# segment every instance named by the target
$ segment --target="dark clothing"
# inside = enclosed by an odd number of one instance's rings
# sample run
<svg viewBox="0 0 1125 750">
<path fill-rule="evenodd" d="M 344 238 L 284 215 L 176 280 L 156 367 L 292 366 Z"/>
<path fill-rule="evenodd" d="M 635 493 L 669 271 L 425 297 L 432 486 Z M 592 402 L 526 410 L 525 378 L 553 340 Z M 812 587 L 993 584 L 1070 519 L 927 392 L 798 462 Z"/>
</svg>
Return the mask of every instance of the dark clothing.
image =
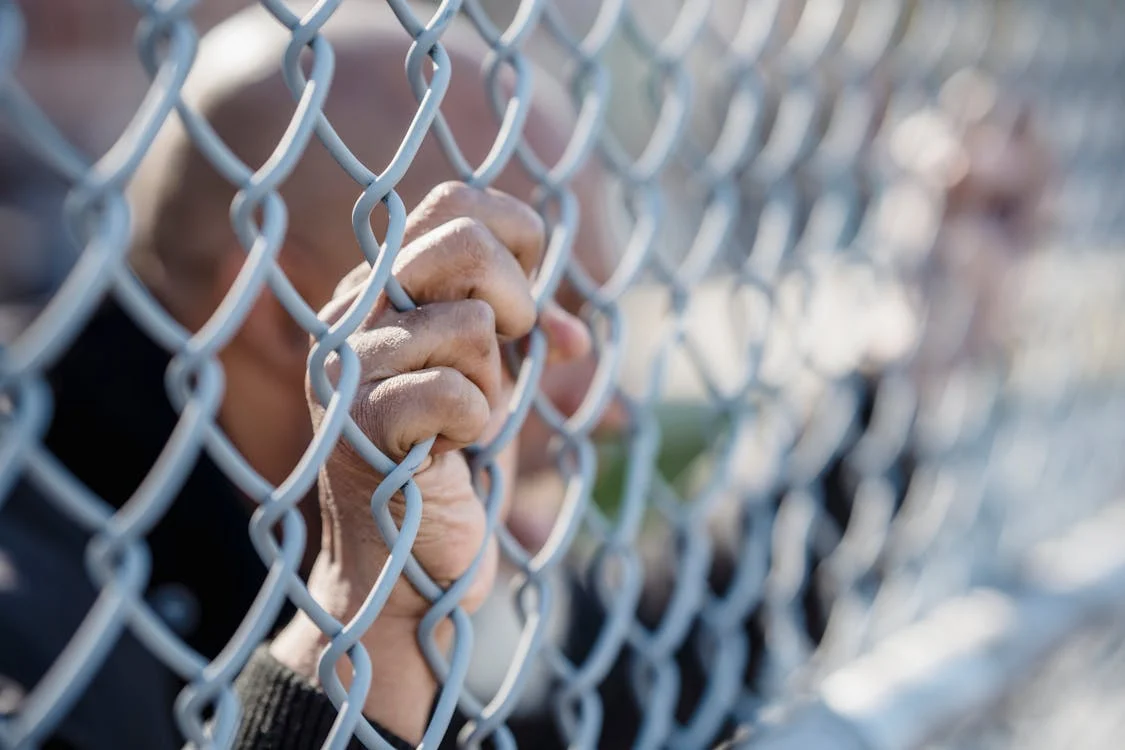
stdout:
<svg viewBox="0 0 1125 750">
<path fill-rule="evenodd" d="M 337 711 L 325 693 L 270 657 L 263 646 L 256 651 L 238 678 L 236 688 L 243 702 L 243 718 L 234 746 L 235 750 L 309 750 L 322 747 L 337 716 Z M 379 728 L 381 732 L 395 750 L 409 750 L 413 746 Z M 362 744 L 353 737 L 348 750 L 361 750 Z"/>
<path fill-rule="evenodd" d="M 117 305 L 109 304 L 103 306 L 48 375 L 54 398 L 54 415 L 45 441 L 48 448 L 84 485 L 116 508 L 129 499 L 159 457 L 179 418 L 167 397 L 164 385 L 170 355 L 145 335 Z M 265 579 L 266 569 L 249 540 L 247 529 L 251 510 L 250 501 L 237 490 L 205 453 L 201 454 L 168 512 L 146 538 L 152 553 L 151 591 L 160 599 L 170 590 L 178 595 L 177 609 L 186 609 L 187 621 L 178 623 L 183 640 L 207 657 L 215 656 L 228 640 Z M 206 598 L 207 607 L 197 606 Z"/>
<path fill-rule="evenodd" d="M 134 493 L 159 456 L 178 419 L 164 391 L 164 374 L 171 357 L 150 340 L 116 305 L 105 304 L 47 375 L 54 399 L 53 417 L 44 443 L 66 468 L 107 503 L 120 508 Z M 146 536 L 152 558 L 148 596 L 158 614 L 190 645 L 207 658 L 213 658 L 232 635 L 265 578 L 265 569 L 246 533 L 251 506 L 207 456 L 201 455 L 163 520 Z M 0 674 L 26 691 L 36 684 L 78 628 L 98 594 L 88 574 L 84 554 L 91 535 L 37 492 L 25 477 L 0 507 L 0 552 L 14 571 L 14 585 L 0 587 Z M 182 682 L 126 630 L 58 729 L 54 746 L 94 750 L 101 748 L 178 748 L 183 744 L 171 708 Z"/>
</svg>

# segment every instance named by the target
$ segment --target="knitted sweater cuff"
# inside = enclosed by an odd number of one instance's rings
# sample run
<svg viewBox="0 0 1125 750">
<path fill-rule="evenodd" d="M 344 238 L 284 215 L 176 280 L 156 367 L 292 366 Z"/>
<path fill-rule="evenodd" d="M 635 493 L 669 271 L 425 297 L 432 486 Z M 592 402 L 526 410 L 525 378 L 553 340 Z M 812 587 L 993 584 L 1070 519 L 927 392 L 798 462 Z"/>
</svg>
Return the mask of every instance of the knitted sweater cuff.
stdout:
<svg viewBox="0 0 1125 750">
<path fill-rule="evenodd" d="M 324 691 L 277 661 L 269 654 L 267 645 L 256 650 L 236 681 L 235 687 L 242 705 L 242 719 L 234 749 L 239 750 L 309 750 L 321 748 L 331 729 L 338 712 Z M 411 745 L 372 722 L 373 726 L 395 750 L 410 750 Z M 347 748 L 358 750 L 363 747 L 354 737 Z"/>
</svg>

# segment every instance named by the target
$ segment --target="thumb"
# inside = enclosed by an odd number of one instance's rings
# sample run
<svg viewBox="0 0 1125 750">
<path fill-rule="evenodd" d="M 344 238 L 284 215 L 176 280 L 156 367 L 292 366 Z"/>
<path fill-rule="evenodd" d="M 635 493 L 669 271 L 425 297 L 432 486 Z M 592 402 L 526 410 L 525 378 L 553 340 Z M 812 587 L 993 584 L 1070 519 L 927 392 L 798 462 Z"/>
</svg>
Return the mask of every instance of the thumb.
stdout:
<svg viewBox="0 0 1125 750">
<path fill-rule="evenodd" d="M 548 350 L 548 364 L 554 364 L 574 361 L 585 357 L 590 353 L 592 346 L 589 330 L 584 322 L 564 309 L 552 300 L 543 309 L 539 323 L 547 338 Z"/>
<path fill-rule="evenodd" d="M 547 364 L 561 364 L 575 361 L 587 357 L 592 349 L 591 334 L 583 321 L 565 310 L 555 300 L 548 301 L 539 316 L 538 325 L 547 338 Z M 525 338 L 517 344 L 520 355 L 527 356 L 529 351 L 529 339 Z"/>
</svg>

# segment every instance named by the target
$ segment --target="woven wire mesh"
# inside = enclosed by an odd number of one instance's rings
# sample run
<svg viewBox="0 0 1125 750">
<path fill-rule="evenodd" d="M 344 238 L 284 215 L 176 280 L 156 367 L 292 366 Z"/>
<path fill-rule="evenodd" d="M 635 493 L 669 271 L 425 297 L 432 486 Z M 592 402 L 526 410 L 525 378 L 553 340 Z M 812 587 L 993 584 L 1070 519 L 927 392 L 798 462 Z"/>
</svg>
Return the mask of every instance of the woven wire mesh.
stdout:
<svg viewBox="0 0 1125 750">
<path fill-rule="evenodd" d="M 363 164 L 321 112 L 333 72 L 332 45 L 318 33 L 342 3 L 328 0 L 296 9 L 276 0 L 260 4 L 291 37 L 280 66 L 295 105 L 289 125 L 261 169 L 243 163 L 181 94 L 199 45 L 189 2 L 137 1 L 136 52 L 152 81 L 143 102 L 113 147 L 95 158 L 78 150 L 51 123 L 14 77 L 26 31 L 18 4 L 0 0 L 0 116 L 29 152 L 71 185 L 63 220 L 82 250 L 74 269 L 29 327 L 0 351 L 0 498 L 24 474 L 66 515 L 92 532 L 88 574 L 102 593 L 50 672 L 0 725 L 0 742 L 35 747 L 64 717 L 125 628 L 187 682 L 174 709 L 184 739 L 200 747 L 228 747 L 240 721 L 234 679 L 289 599 L 332 638 L 319 672 L 340 713 L 327 746 L 387 746 L 359 711 L 375 668 L 359 641 L 401 575 L 432 604 L 418 637 L 441 688 L 422 745 L 436 747 L 457 711 L 469 720 L 459 742 L 513 744 L 506 725 L 539 669 L 560 734 L 574 747 L 595 747 L 607 714 L 599 689 L 617 663 L 627 668 L 636 747 L 708 747 L 731 722 L 755 728 L 772 707 L 816 700 L 875 747 L 907 747 L 929 740 L 948 718 L 983 710 L 1012 689 L 960 661 L 961 676 L 941 684 L 940 656 L 899 697 L 856 717 L 837 699 L 840 670 L 985 585 L 1021 604 L 1016 578 L 1036 544 L 1108 507 L 1119 489 L 1123 354 L 1113 321 L 1121 302 L 1114 245 L 1122 228 L 1122 12 L 1112 0 L 823 0 L 689 0 L 683 3 L 445 2 L 436 7 L 387 2 L 412 45 L 403 69 L 371 72 L 408 78 L 418 104 L 409 130 L 389 164 Z M 395 192 L 427 132 L 435 134 L 457 175 L 472 186 L 490 186 L 509 163 L 519 163 L 537 183 L 536 206 L 548 225 L 548 247 L 533 287 L 540 309 L 565 280 L 583 297 L 599 365 L 578 410 L 564 415 L 537 391 L 547 344 L 537 327 L 516 372 L 517 388 L 500 436 L 471 454 L 477 487 L 516 583 L 511 594 L 521 637 L 494 695 L 467 688 L 472 649 L 490 645 L 460 605 L 474 571 L 447 588 L 436 585 L 410 555 L 425 499 L 411 478 L 433 443 L 422 443 L 398 466 L 367 440 L 348 414 L 360 372 L 347 340 L 382 291 L 401 310 L 413 305 L 389 271 L 402 244 L 407 208 Z M 967 67 L 1032 105 L 1059 175 L 1051 228 L 1036 231 L 1013 335 L 982 347 L 965 345 L 976 329 L 959 321 L 974 305 L 930 261 L 943 242 L 944 191 L 918 175 L 909 158 L 926 147 L 909 137 Z M 101 299 L 112 295 L 147 334 L 175 355 L 166 383 L 181 420 L 139 491 L 116 512 L 82 485 L 41 445 L 52 407 L 42 372 L 63 354 Z M 237 189 L 230 219 L 247 256 L 243 269 L 210 321 L 192 333 L 160 306 L 127 265 L 130 228 L 126 188 L 168 118 L 178 118 L 212 166 Z M 147 537 L 203 450 L 259 505 L 248 531 L 270 573 L 229 646 L 211 662 L 184 644 L 146 603 Z M 301 462 L 284 483 L 272 486 L 239 454 L 216 421 L 224 384 L 218 356 L 266 285 L 312 339 L 310 381 L 327 411 Z M 343 437 L 385 478 L 371 504 L 390 552 L 386 575 L 350 623 L 335 620 L 309 595 L 298 574 L 307 536 L 296 504 L 316 485 L 318 468 Z M 286 232 L 281 187 L 312 139 L 319 139 L 355 184 L 356 243 L 370 267 L 368 290 L 329 328 L 301 298 L 276 261 Z M 554 432 L 555 479 L 565 500 L 542 550 L 525 550 L 500 524 L 496 458 L 532 413 Z M 479 165 L 465 159 L 441 113 L 452 72 L 441 39 L 461 13 L 491 51 L 484 68 L 495 116 L 493 146 Z M 596 278 L 575 256 L 579 171 L 590 164 L 605 175 L 620 251 L 607 278 Z M 522 135 L 536 85 L 529 64 L 540 55 L 570 91 L 573 126 L 561 159 L 546 164 Z M 1055 603 L 1074 617 L 1039 628 L 1035 608 L 1023 610 L 1014 664 L 1024 668 L 1123 589 L 1118 577 Z M 582 658 L 569 657 L 550 636 L 562 568 L 584 580 L 605 615 Z M 627 425 L 606 444 L 595 436 L 603 412 L 618 403 Z M 667 448 L 691 433 L 701 436 L 688 461 L 668 463 Z M 681 692 L 685 659 L 706 676 L 699 696 Z M 795 709 L 779 726 L 800 732 L 824 718 Z M 447 617 L 456 627 L 451 650 L 439 649 L 433 631 Z M 406 518 L 396 526 L 386 504 L 397 491 L 405 496 Z M 841 471 L 851 489 L 842 509 L 828 496 Z M 375 237 L 368 218 L 378 209 L 388 215 L 386 236 Z M 346 690 L 333 667 L 348 659 L 355 677 Z M 856 734 L 821 735 L 823 746 L 846 746 Z M 334 388 L 324 371 L 330 353 L 342 364 Z M 940 653 L 944 632 L 919 648 Z M 1001 720 L 1001 738 L 1022 736 Z"/>
</svg>

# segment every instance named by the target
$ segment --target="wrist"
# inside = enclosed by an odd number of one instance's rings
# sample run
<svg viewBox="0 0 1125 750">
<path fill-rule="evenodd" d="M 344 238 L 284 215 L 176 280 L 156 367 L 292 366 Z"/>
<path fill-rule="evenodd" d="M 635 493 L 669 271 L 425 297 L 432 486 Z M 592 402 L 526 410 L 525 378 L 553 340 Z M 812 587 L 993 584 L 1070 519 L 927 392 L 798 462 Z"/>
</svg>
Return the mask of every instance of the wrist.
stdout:
<svg viewBox="0 0 1125 750">
<path fill-rule="evenodd" d="M 418 643 L 419 617 L 397 614 L 384 609 L 358 641 L 367 652 L 371 663 L 371 682 L 364 704 L 364 715 L 410 743 L 418 743 L 424 732 L 438 685 Z M 315 684 L 320 685 L 318 670 L 321 656 L 332 640 L 303 612 L 299 612 L 271 643 L 270 652 L 274 659 Z M 358 612 L 369 590 L 365 582 L 340 576 L 341 570 L 318 559 L 309 581 L 309 589 L 314 599 L 341 623 L 346 623 Z M 346 690 L 351 685 L 353 672 L 350 662 L 345 655 L 336 663 L 336 673 Z"/>
</svg>

